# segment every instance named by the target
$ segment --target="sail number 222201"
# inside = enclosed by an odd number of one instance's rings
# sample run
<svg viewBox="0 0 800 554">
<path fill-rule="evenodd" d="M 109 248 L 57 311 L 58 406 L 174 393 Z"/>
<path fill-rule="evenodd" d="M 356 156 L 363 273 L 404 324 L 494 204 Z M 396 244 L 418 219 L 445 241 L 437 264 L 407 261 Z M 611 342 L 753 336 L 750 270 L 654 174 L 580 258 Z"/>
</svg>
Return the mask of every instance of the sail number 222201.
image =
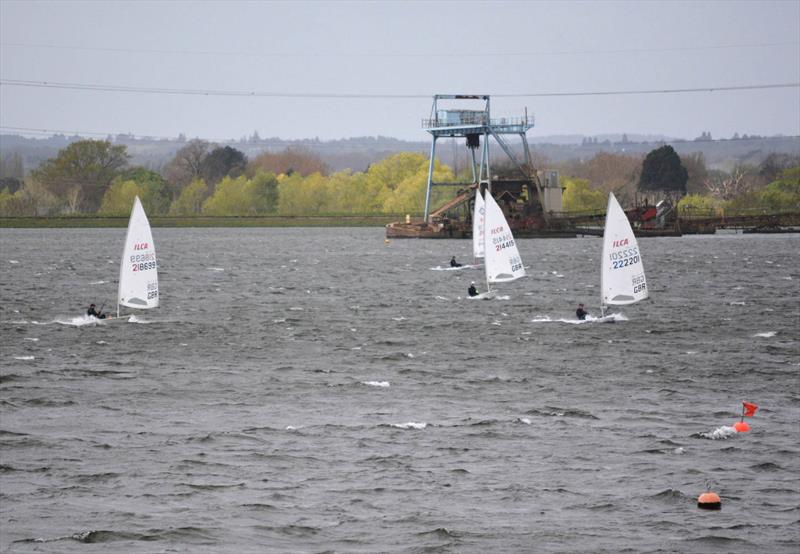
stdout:
<svg viewBox="0 0 800 554">
<path fill-rule="evenodd" d="M 634 247 L 624 249 L 612 252 L 608 255 L 612 264 L 612 269 L 616 269 L 636 264 L 640 261 L 640 258 L 638 248 L 634 246 Z"/>
</svg>

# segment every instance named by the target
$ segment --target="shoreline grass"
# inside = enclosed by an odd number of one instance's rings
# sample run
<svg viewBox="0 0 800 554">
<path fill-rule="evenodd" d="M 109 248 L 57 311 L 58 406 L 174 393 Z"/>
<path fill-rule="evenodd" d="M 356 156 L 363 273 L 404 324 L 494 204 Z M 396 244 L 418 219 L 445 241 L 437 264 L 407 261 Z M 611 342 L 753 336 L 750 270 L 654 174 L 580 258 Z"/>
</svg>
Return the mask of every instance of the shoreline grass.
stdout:
<svg viewBox="0 0 800 554">
<path fill-rule="evenodd" d="M 152 227 L 320 227 L 383 227 L 389 223 L 403 219 L 405 215 L 332 215 L 310 216 L 194 216 L 190 217 L 170 216 L 149 216 L 148 218 Z M 25 216 L 0 218 L 0 228 L 80 228 L 127 227 L 130 216 L 76 216 L 38 217 Z"/>
</svg>

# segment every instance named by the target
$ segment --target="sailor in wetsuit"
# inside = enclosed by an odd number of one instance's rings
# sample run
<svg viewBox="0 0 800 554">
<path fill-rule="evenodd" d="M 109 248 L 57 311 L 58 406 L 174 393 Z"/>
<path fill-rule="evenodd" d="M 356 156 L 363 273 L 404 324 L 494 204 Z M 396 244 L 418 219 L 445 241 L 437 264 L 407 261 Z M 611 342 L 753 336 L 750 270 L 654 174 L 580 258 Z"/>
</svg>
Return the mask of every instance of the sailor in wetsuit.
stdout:
<svg viewBox="0 0 800 554">
<path fill-rule="evenodd" d="M 87 315 L 97 317 L 95 318 L 101 319 L 105 319 L 106 315 L 101 312 L 96 311 L 96 307 L 94 303 L 91 303 L 87 311 Z"/>
<path fill-rule="evenodd" d="M 479 294 L 475 286 L 475 282 L 473 281 L 468 289 L 468 293 L 470 297 L 473 297 L 478 295 Z"/>
<path fill-rule="evenodd" d="M 584 304 L 580 303 L 576 311 L 576 315 L 579 320 L 585 320 L 588 313 L 584 308 Z"/>
<path fill-rule="evenodd" d="M 453 256 L 450 261 L 450 266 L 453 267 L 462 267 L 462 264 L 458 263 L 455 258 L 455 256 Z"/>
</svg>

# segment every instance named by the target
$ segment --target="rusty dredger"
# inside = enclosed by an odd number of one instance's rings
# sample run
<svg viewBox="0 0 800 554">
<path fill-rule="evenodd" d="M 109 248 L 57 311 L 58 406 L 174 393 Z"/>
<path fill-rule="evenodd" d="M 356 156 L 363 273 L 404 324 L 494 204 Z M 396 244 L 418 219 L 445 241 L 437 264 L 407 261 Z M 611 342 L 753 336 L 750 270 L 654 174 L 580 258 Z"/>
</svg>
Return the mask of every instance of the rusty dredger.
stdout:
<svg viewBox="0 0 800 554">
<path fill-rule="evenodd" d="M 557 171 L 541 171 L 534 167 L 526 134 L 534 125 L 534 119 L 526 114 L 516 118 L 491 118 L 489 95 L 434 95 L 430 117 L 421 123 L 432 137 L 424 212 L 422 219 L 407 216 L 403 222 L 390 223 L 386 227 L 386 238 L 471 238 L 475 189 L 479 187 L 491 193 L 503 211 L 515 237 L 574 237 L 580 235 L 602 235 L 605 213 L 563 213 L 562 192 Z M 645 198 L 642 203 L 624 210 L 637 236 L 680 236 L 684 234 L 713 234 L 718 229 L 734 229 L 746 232 L 800 232 L 800 211 L 727 215 L 712 213 L 677 212 L 669 198 Z M 438 141 L 446 138 L 465 141 L 471 173 L 471 182 L 434 182 L 434 171 Z M 490 143 L 495 144 L 508 159 L 499 178 L 490 167 Z M 431 212 L 431 205 L 433 187 L 449 187 L 455 190 L 455 195 Z M 516 136 L 520 138 L 511 143 L 508 138 Z"/>
<path fill-rule="evenodd" d="M 520 117 L 492 119 L 489 95 L 434 95 L 430 118 L 423 120 L 423 127 L 432 135 L 432 142 L 423 219 L 407 217 L 404 222 L 389 223 L 386 227 L 386 238 L 467 238 L 471 236 L 473 206 L 476 186 L 489 191 L 503 210 L 515 237 L 556 236 L 575 236 L 575 230 L 550 215 L 562 212 L 562 192 L 556 171 L 541 173 L 533 165 L 526 134 L 534 125 L 534 119 L 526 113 Z M 434 169 L 438 140 L 443 138 L 464 139 L 469 157 L 472 180 L 467 182 L 434 182 Z M 490 163 L 490 138 L 509 159 L 514 176 L 501 178 L 493 175 Z M 448 187 L 456 189 L 455 197 L 431 212 L 431 193 L 434 187 Z M 518 135 L 520 144 L 512 146 L 507 139 Z M 469 101 L 472 109 L 461 108 Z M 457 102 L 461 102 L 457 109 L 451 106 Z"/>
</svg>

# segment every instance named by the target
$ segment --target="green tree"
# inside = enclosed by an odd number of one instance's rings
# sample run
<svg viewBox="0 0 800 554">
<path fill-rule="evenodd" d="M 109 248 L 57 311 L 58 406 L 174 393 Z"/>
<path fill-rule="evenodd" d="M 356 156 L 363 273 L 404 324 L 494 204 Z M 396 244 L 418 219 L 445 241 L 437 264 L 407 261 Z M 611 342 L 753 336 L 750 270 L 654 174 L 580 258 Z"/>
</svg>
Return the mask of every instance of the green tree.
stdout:
<svg viewBox="0 0 800 554">
<path fill-rule="evenodd" d="M 679 156 L 671 146 L 665 145 L 648 153 L 642 164 L 642 170 L 638 186 L 639 190 L 643 192 L 656 192 L 677 193 L 683 196 L 686 192 L 686 184 L 688 180 L 688 172 L 682 164 Z"/>
<path fill-rule="evenodd" d="M 714 212 L 720 205 L 719 200 L 711 196 L 699 194 L 690 194 L 685 196 L 679 201 L 677 205 L 679 212 L 685 213 L 698 212 Z"/>
<path fill-rule="evenodd" d="M 427 180 L 428 160 L 424 155 L 413 153 L 399 153 L 374 164 L 364 173 L 339 172 L 329 177 L 317 173 L 304 177 L 297 173 L 279 178 L 279 212 L 286 215 L 338 213 L 421 212 L 424 205 L 425 189 Z M 435 166 L 435 179 L 441 181 L 453 180 L 452 171 L 437 162 Z M 443 191 L 435 191 L 434 204 L 440 197 Z"/>
<path fill-rule="evenodd" d="M 598 190 L 591 190 L 589 186 L 589 181 L 585 179 L 571 178 L 568 177 L 561 180 L 561 184 L 565 189 L 562 200 L 563 206 L 563 210 L 567 212 L 580 212 L 601 211 L 606 209 L 608 196 L 605 192 Z"/>
<path fill-rule="evenodd" d="M 354 173 L 350 170 L 346 170 L 335 173 L 327 178 L 327 184 L 329 199 L 329 211 L 333 213 L 359 213 L 364 185 L 366 178 L 365 173 L 361 172 Z"/>
<path fill-rule="evenodd" d="M 12 178 L 21 182 L 25 176 L 24 164 L 22 156 L 17 152 L 11 152 L 11 153 L 0 155 L 0 179 Z M 11 192 L 15 192 L 13 189 Z"/>
<path fill-rule="evenodd" d="M 254 200 L 254 205 L 258 214 L 266 214 L 276 212 L 278 207 L 278 181 L 274 173 L 258 170 L 250 181 L 250 187 Z"/>
<path fill-rule="evenodd" d="M 279 212 L 288 215 L 301 215 L 306 214 L 313 215 L 328 212 L 330 203 L 329 190 L 327 186 L 327 178 L 317 173 L 304 177 L 297 172 L 280 180 L 279 187 Z"/>
<path fill-rule="evenodd" d="M 225 177 L 216 185 L 214 194 L 203 203 L 203 213 L 207 215 L 223 216 L 228 215 L 256 215 L 268 213 L 275 210 L 277 180 L 274 175 L 259 171 L 253 178 L 249 179 L 243 175 L 237 178 Z"/>
<path fill-rule="evenodd" d="M 135 167 L 125 171 L 114 181 L 121 180 L 130 180 L 142 187 L 142 192 L 140 195 L 140 199 L 147 214 L 166 214 L 170 207 L 171 195 L 169 183 L 158 173 L 142 167 Z"/>
<path fill-rule="evenodd" d="M 9 193 L 14 193 L 21 189 L 24 183 L 24 180 L 14 177 L 4 177 L 0 179 L 0 189 L 8 189 Z"/>
<path fill-rule="evenodd" d="M 56 158 L 50 159 L 43 163 L 38 170 L 32 172 L 32 177 L 73 211 L 95 212 L 99 207 L 105 192 L 119 172 L 127 163 L 129 157 L 125 145 L 112 145 L 109 141 L 83 140 L 71 144 L 59 152 Z"/>
<path fill-rule="evenodd" d="M 125 180 L 118 177 L 112 184 L 106 192 L 100 207 L 98 213 L 105 215 L 114 215 L 121 216 L 130 214 L 136 195 L 141 198 L 145 196 L 146 191 L 145 187 L 132 180 Z"/>
<path fill-rule="evenodd" d="M 15 193 L 10 192 L 8 188 L 2 188 L 0 191 L 0 216 L 6 217 L 18 215 L 18 209 L 16 203 L 17 197 Z"/>
<path fill-rule="evenodd" d="M 382 211 L 386 213 L 420 213 L 424 211 L 425 193 L 427 185 L 428 167 L 428 161 L 425 159 L 425 163 L 417 165 L 416 169 L 408 174 L 394 186 L 389 187 L 384 191 Z M 451 169 L 447 166 L 440 164 L 437 159 L 434 164 L 434 173 L 433 178 L 434 182 L 453 182 L 455 178 Z M 442 203 L 446 198 L 447 191 L 443 188 L 438 187 L 433 189 L 432 200 L 432 205 L 436 206 Z M 413 166 L 407 169 L 412 170 Z"/>
<path fill-rule="evenodd" d="M 242 152 L 229 146 L 214 148 L 203 160 L 201 164 L 201 174 L 208 185 L 216 185 L 222 178 L 227 176 L 235 178 L 243 174 L 247 166 L 247 158 Z"/>
<path fill-rule="evenodd" d="M 23 216 L 40 215 L 46 212 L 47 208 L 54 202 L 52 195 L 43 190 L 41 186 L 29 181 L 20 190 L 12 191 L 7 188 L 0 188 L 0 216 L 8 217 L 11 216 Z"/>
<path fill-rule="evenodd" d="M 760 198 L 761 205 L 768 210 L 775 211 L 796 210 L 800 209 L 800 166 L 784 170 L 778 179 L 769 184 L 761 193 Z"/>
<path fill-rule="evenodd" d="M 699 151 L 686 155 L 680 161 L 687 170 L 688 179 L 687 180 L 687 191 L 689 194 L 706 192 L 705 183 L 709 175 L 703 152 Z"/>
<path fill-rule="evenodd" d="M 201 179 L 194 179 L 188 186 L 184 187 L 179 196 L 171 205 L 169 211 L 170 215 L 183 216 L 188 216 L 199 215 L 202 211 L 202 204 L 207 195 L 208 188 L 205 182 Z"/>
</svg>

